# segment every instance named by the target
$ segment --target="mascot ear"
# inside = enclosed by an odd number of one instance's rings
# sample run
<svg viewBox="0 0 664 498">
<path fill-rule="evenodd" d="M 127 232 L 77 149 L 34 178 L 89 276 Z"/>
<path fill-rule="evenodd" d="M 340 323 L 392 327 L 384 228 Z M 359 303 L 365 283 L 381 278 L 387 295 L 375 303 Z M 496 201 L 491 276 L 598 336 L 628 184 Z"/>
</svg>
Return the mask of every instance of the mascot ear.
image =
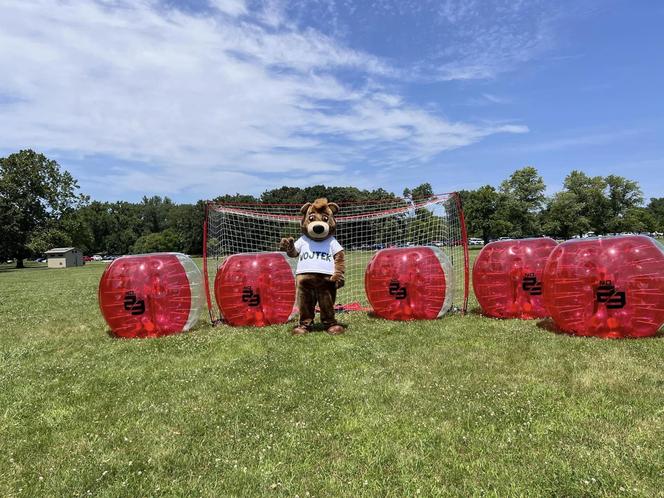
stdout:
<svg viewBox="0 0 664 498">
<path fill-rule="evenodd" d="M 335 214 L 339 211 L 339 207 L 337 204 L 332 202 L 333 203 L 328 203 L 328 207 L 329 207 L 333 214 Z"/>
<path fill-rule="evenodd" d="M 300 212 L 303 216 L 304 215 L 306 214 L 308 210 L 311 205 L 311 203 L 306 203 L 301 207 Z"/>
</svg>

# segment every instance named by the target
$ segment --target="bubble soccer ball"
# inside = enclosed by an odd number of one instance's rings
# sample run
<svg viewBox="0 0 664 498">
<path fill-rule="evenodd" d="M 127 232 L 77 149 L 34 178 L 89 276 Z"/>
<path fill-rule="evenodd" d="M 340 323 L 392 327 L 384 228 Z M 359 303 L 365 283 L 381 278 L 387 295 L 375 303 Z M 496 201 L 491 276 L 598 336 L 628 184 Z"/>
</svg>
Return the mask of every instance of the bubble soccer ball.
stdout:
<svg viewBox="0 0 664 498">
<path fill-rule="evenodd" d="M 228 257 L 217 272 L 214 285 L 215 297 L 223 318 L 228 324 L 236 326 L 262 326 L 286 323 L 293 314 L 296 292 L 296 287 L 293 269 L 283 253 L 238 254 Z"/>
<path fill-rule="evenodd" d="M 483 313 L 487 316 L 497 318 L 509 318 L 530 319 L 548 317 L 542 297 L 542 278 L 545 265 L 548 257 L 557 244 L 552 238 L 533 238 L 528 239 L 498 241 L 487 244 L 481 251 L 475 262 L 473 269 L 473 288 Z"/>
<path fill-rule="evenodd" d="M 99 285 L 98 294 L 100 309 L 113 334 L 119 337 L 126 338 L 157 337 L 182 332 L 190 329 L 198 320 L 204 305 L 201 273 L 196 265 L 188 256 L 177 253 L 156 253 L 147 255 L 124 256 L 113 261 L 104 271 Z"/>
<path fill-rule="evenodd" d="M 652 238 L 644 236 L 620 236 L 585 240 L 573 240 L 563 243 L 553 251 L 546 265 L 544 275 L 544 297 L 546 306 L 558 328 L 565 332 L 587 336 L 597 336 L 606 338 L 645 337 L 654 335 L 664 322 L 664 247 Z"/>
<path fill-rule="evenodd" d="M 391 320 L 435 319 L 441 316 L 451 308 L 453 300 L 453 268 L 449 260 L 442 250 L 436 247 L 391 248 L 378 251 L 370 261 L 365 274 L 365 290 L 369 301 L 376 315 Z"/>
</svg>

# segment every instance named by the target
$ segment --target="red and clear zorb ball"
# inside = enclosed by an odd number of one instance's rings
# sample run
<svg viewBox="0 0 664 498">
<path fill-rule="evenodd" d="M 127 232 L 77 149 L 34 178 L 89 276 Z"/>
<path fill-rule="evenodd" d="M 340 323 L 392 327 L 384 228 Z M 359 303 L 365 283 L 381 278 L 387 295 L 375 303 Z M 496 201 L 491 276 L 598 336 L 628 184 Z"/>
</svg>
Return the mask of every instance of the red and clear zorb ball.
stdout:
<svg viewBox="0 0 664 498">
<path fill-rule="evenodd" d="M 391 248 L 378 251 L 370 261 L 365 274 L 365 290 L 369 301 L 376 315 L 386 319 L 395 320 L 434 319 L 441 316 L 449 310 L 453 301 L 453 268 L 449 260 L 442 250 L 436 247 L 423 247 Z"/>
<path fill-rule="evenodd" d="M 664 322 L 664 247 L 652 238 L 644 236 L 620 236 L 603 238 L 571 240 L 560 245 L 552 253 L 546 265 L 544 275 L 544 293 L 545 305 L 558 328 L 565 332 L 587 336 L 597 336 L 606 338 L 643 337 L 655 335 Z"/>
<path fill-rule="evenodd" d="M 189 256 L 177 253 L 156 253 L 147 255 L 124 256 L 113 261 L 104 271 L 99 285 L 98 294 L 100 309 L 113 334 L 122 338 L 156 337 L 182 332 L 189 329 L 197 322 L 204 305 L 201 272 Z"/>
<path fill-rule="evenodd" d="M 227 258 L 217 272 L 214 285 L 215 297 L 223 319 L 229 324 L 235 326 L 262 326 L 286 323 L 293 314 L 296 292 L 294 272 L 283 252 L 263 253 L 237 254 Z"/>
<path fill-rule="evenodd" d="M 474 291 L 484 315 L 496 318 L 510 318 L 529 319 L 547 317 L 548 313 L 544 306 L 542 280 L 545 264 L 550 254 L 558 244 L 551 238 L 531 238 L 526 239 L 497 241 L 487 244 L 481 251 L 474 264 L 472 277 Z"/>
</svg>

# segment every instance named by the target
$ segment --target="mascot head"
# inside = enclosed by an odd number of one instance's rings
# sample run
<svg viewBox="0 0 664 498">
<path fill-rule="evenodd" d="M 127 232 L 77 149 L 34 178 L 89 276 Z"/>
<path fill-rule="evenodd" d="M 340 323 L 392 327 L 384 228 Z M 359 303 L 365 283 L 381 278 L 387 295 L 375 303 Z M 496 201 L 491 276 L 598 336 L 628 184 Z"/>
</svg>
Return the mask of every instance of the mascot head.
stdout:
<svg viewBox="0 0 664 498">
<path fill-rule="evenodd" d="M 340 210 L 337 204 L 328 202 L 327 198 L 320 198 L 311 203 L 306 203 L 301 209 L 301 213 L 303 217 L 301 224 L 301 229 L 303 234 L 314 240 L 321 241 L 334 235 L 336 231 L 336 222 L 334 215 Z"/>
</svg>

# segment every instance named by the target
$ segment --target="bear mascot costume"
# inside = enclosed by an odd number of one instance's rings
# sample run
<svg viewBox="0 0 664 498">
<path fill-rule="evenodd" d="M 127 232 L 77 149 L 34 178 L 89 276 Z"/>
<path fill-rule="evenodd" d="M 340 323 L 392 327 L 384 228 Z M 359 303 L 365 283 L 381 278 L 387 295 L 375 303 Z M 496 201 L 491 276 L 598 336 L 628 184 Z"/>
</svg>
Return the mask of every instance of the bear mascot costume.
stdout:
<svg viewBox="0 0 664 498">
<path fill-rule="evenodd" d="M 299 315 L 299 324 L 293 330 L 293 335 L 303 335 L 312 330 L 317 303 L 320 310 L 321 320 L 326 331 L 332 335 L 345 333 L 345 328 L 335 320 L 335 303 L 337 290 L 344 285 L 345 262 L 343 249 L 334 236 L 336 229 L 335 215 L 339 209 L 337 204 L 328 202 L 324 197 L 301 207 L 302 218 L 301 225 L 302 236 L 296 241 L 292 238 L 281 239 L 280 249 L 286 252 L 289 257 L 298 257 L 296 275 Z"/>
</svg>

